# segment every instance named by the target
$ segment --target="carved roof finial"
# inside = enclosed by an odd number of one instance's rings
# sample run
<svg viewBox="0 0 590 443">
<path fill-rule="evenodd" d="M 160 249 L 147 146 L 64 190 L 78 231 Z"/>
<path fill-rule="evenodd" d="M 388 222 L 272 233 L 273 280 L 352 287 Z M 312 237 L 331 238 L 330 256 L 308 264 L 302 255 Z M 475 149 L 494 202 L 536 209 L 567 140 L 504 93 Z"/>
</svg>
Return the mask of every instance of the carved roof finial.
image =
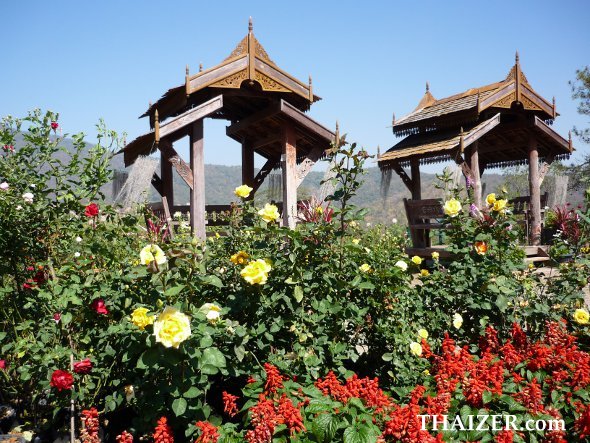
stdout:
<svg viewBox="0 0 590 443">
<path fill-rule="evenodd" d="M 190 71 L 188 63 L 186 66 L 186 76 L 189 76 L 190 75 Z"/>
<path fill-rule="evenodd" d="M 248 30 L 250 34 L 253 30 L 253 21 L 251 15 L 249 18 Z"/>
<path fill-rule="evenodd" d="M 152 106 L 152 102 L 150 100 L 149 102 L 149 108 L 153 107 Z"/>
<path fill-rule="evenodd" d="M 427 94 L 430 90 L 430 86 L 428 81 L 426 81 L 426 92 Z"/>
<path fill-rule="evenodd" d="M 199 72 L 202 72 L 203 70 L 203 66 L 202 61 L 199 65 Z"/>
<path fill-rule="evenodd" d="M 518 49 L 515 54 L 515 63 L 518 64 L 519 64 L 519 56 Z"/>
<path fill-rule="evenodd" d="M 380 147 L 378 144 L 377 149 L 377 159 L 381 158 L 380 157 Z"/>
<path fill-rule="evenodd" d="M 338 120 L 336 121 L 335 134 L 335 142 L 337 147 L 339 147 L 340 141 L 339 124 Z"/>
<path fill-rule="evenodd" d="M 393 112 L 392 115 L 392 126 L 396 125 L 395 124 L 396 119 L 395 112 Z"/>
</svg>

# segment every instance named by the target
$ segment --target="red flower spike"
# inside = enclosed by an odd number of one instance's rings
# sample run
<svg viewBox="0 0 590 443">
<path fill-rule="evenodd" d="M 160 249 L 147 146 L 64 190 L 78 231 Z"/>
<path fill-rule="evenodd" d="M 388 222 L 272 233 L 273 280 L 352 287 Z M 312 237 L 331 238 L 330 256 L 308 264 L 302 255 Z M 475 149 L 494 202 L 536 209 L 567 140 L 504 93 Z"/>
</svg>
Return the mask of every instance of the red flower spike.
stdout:
<svg viewBox="0 0 590 443">
<path fill-rule="evenodd" d="M 265 391 L 271 393 L 275 392 L 279 389 L 283 388 L 283 382 L 284 378 L 279 371 L 274 365 L 267 363 L 264 364 L 264 369 L 266 373 L 267 380 L 265 386 Z"/>
<path fill-rule="evenodd" d="M 127 431 L 123 431 L 121 434 L 116 437 L 116 442 L 119 443 L 133 443 L 133 438 L 132 434 L 128 433 Z"/>
<path fill-rule="evenodd" d="M 87 410 L 83 410 L 81 414 L 82 428 L 80 435 L 80 441 L 83 443 L 100 443 L 99 432 L 99 425 L 98 412 L 96 408 L 92 407 L 91 409 Z"/>
<path fill-rule="evenodd" d="M 231 417 L 235 416 L 238 412 L 238 407 L 237 409 L 236 401 L 238 398 L 237 396 L 230 394 L 224 391 L 223 390 L 222 397 L 222 398 L 224 406 L 224 411 L 227 415 Z"/>
<path fill-rule="evenodd" d="M 166 417 L 161 417 L 158 422 L 153 435 L 154 443 L 174 443 L 174 439 L 172 430 L 170 426 L 168 425 Z"/>
<path fill-rule="evenodd" d="M 50 385 L 53 387 L 58 389 L 58 391 L 66 390 L 70 390 L 72 388 L 74 380 L 72 375 L 70 372 L 62 370 L 55 370 L 51 377 Z"/>
<path fill-rule="evenodd" d="M 200 429 L 201 435 L 196 439 L 194 443 L 216 443 L 220 436 L 217 431 L 217 427 L 210 423 L 205 421 L 200 421 L 196 423 L 196 427 Z"/>
</svg>

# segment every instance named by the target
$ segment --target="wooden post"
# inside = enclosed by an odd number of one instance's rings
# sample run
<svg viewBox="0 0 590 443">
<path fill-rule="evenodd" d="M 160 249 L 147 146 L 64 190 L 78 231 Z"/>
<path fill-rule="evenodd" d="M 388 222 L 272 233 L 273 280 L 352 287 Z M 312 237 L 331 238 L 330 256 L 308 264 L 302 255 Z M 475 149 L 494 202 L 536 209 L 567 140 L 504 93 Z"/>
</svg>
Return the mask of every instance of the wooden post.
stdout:
<svg viewBox="0 0 590 443">
<path fill-rule="evenodd" d="M 528 148 L 529 158 L 529 176 L 530 198 L 530 203 L 531 233 L 530 237 L 532 246 L 540 245 L 541 231 L 541 211 L 539 169 L 539 164 L 536 136 L 532 133 L 529 137 L 529 144 Z"/>
<path fill-rule="evenodd" d="M 472 173 L 473 186 L 474 200 L 475 205 L 480 209 L 482 205 L 482 187 L 480 169 L 479 162 L 479 158 L 478 141 L 475 141 L 471 147 L 470 166 Z"/>
<path fill-rule="evenodd" d="M 246 139 L 242 143 L 242 184 L 245 184 L 253 188 L 254 186 L 254 151 L 250 143 Z M 249 198 L 253 198 L 253 194 L 252 192 Z"/>
<path fill-rule="evenodd" d="M 165 149 L 162 149 L 166 144 L 171 145 L 173 144 L 167 140 L 160 140 L 161 150 L 161 158 L 160 162 L 161 172 L 162 192 L 162 196 L 165 196 L 171 206 L 174 204 L 174 197 L 173 174 L 173 165 L 169 160 L 164 153 Z"/>
<path fill-rule="evenodd" d="M 411 167 L 411 173 L 412 187 L 411 191 L 413 200 L 421 200 L 421 181 L 420 172 L 419 159 L 411 159 L 410 165 Z"/>
<path fill-rule="evenodd" d="M 193 188 L 190 195 L 191 225 L 192 233 L 202 240 L 206 239 L 206 233 L 205 184 L 203 127 L 203 119 L 200 119 L 192 124 L 192 129 L 190 135 L 190 163 L 193 176 Z"/>
<path fill-rule="evenodd" d="M 295 220 L 297 208 L 296 209 L 297 199 L 296 166 L 296 140 L 294 128 L 289 124 L 285 123 L 283 129 L 284 133 L 283 142 L 283 150 L 281 159 L 283 192 L 283 226 L 287 226 L 292 229 L 295 228 L 296 220 Z"/>
</svg>

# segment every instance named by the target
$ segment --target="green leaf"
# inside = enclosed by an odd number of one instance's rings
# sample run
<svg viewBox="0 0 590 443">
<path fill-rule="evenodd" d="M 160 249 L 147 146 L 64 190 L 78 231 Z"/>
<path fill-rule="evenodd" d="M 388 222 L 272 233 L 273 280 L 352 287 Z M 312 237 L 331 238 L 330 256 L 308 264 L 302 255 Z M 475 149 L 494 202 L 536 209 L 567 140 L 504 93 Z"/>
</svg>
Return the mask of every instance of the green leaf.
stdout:
<svg viewBox="0 0 590 443">
<path fill-rule="evenodd" d="M 62 314 L 61 317 L 61 321 L 64 326 L 69 324 L 72 320 L 72 314 L 69 312 Z"/>
<path fill-rule="evenodd" d="M 176 416 L 180 416 L 184 414 L 186 410 L 187 406 L 187 402 L 185 398 L 180 397 L 176 399 L 175 399 L 172 404 L 172 410 Z"/>
<path fill-rule="evenodd" d="M 355 427 L 351 426 L 344 430 L 343 443 L 369 443 L 370 439 L 366 428 L 364 427 Z"/>
<path fill-rule="evenodd" d="M 164 293 L 164 295 L 169 296 L 175 296 L 179 294 L 184 288 L 186 286 L 182 285 L 178 285 L 167 289 Z"/>
<path fill-rule="evenodd" d="M 237 359 L 241 362 L 244 358 L 245 354 L 245 350 L 244 346 L 240 345 L 241 346 L 234 346 L 234 351 Z"/>
<path fill-rule="evenodd" d="M 303 289 L 298 285 L 294 287 L 294 291 L 293 293 L 294 297 L 298 304 L 299 303 L 303 300 L 304 293 L 303 295 Z"/>
<path fill-rule="evenodd" d="M 201 390 L 196 387 L 192 386 L 194 387 L 190 387 L 183 395 L 184 398 L 195 398 L 199 396 L 202 392 Z"/>
<path fill-rule="evenodd" d="M 204 349 L 202 357 L 200 363 L 203 366 L 208 365 L 212 366 L 216 368 L 226 368 L 226 360 L 223 354 L 218 348 L 214 347 Z"/>
<path fill-rule="evenodd" d="M 159 356 L 160 354 L 159 349 L 155 348 L 150 348 L 143 352 L 143 353 L 138 360 L 136 365 L 138 369 L 144 369 L 152 367 L 157 369 L 158 365 Z"/>
<path fill-rule="evenodd" d="M 312 423 L 311 429 L 318 442 L 323 443 L 327 443 L 333 441 L 335 435 L 338 428 L 338 421 L 336 417 L 330 414 L 322 414 L 316 417 Z"/>
</svg>

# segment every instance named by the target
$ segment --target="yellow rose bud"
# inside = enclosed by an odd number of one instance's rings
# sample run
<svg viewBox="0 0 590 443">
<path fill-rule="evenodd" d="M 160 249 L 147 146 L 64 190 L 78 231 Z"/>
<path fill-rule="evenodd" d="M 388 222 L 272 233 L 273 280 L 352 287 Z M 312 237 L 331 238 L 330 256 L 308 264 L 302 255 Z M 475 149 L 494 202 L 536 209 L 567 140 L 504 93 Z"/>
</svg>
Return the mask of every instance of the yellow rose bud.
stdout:
<svg viewBox="0 0 590 443">
<path fill-rule="evenodd" d="M 426 277 L 430 275 L 430 272 L 426 269 L 422 269 L 420 272 L 422 276 Z"/>
<path fill-rule="evenodd" d="M 443 209 L 445 214 L 451 217 L 454 217 L 458 215 L 462 210 L 462 205 L 457 199 L 453 198 L 445 202 Z"/>
<path fill-rule="evenodd" d="M 427 339 L 429 335 L 427 330 L 425 329 L 420 329 L 418 332 L 418 334 L 421 338 L 426 339 Z"/>
<path fill-rule="evenodd" d="M 590 321 L 590 314 L 586 309 L 580 308 L 575 310 L 573 317 L 575 322 L 581 325 L 587 325 Z"/>
<path fill-rule="evenodd" d="M 366 262 L 359 267 L 359 268 L 362 272 L 366 273 L 370 271 L 371 269 L 370 264 L 369 266 Z"/>
<path fill-rule="evenodd" d="M 434 251 L 431 255 L 433 260 L 439 260 L 440 254 L 438 252 Z"/>
<path fill-rule="evenodd" d="M 358 245 L 360 241 L 360 239 L 355 239 L 357 238 L 353 239 L 352 238 L 352 243 L 356 245 Z"/>
<path fill-rule="evenodd" d="M 422 355 L 422 351 L 423 351 L 421 344 L 420 344 L 416 342 L 412 342 L 410 345 L 410 347 L 411 353 L 419 357 L 420 356 Z"/>
<path fill-rule="evenodd" d="M 277 220 L 280 216 L 278 209 L 275 205 L 267 203 L 262 209 L 258 211 L 258 215 L 267 223 L 272 222 Z"/>
<path fill-rule="evenodd" d="M 207 319 L 211 322 L 214 322 L 220 318 L 220 316 L 221 308 L 218 306 L 212 303 L 206 303 L 201 306 L 199 310 L 205 314 Z"/>
<path fill-rule="evenodd" d="M 244 184 L 235 188 L 234 193 L 237 196 L 244 199 L 248 197 L 253 189 L 253 188 L 249 186 Z"/>
<path fill-rule="evenodd" d="M 491 193 L 487 195 L 486 200 L 487 204 L 491 206 L 492 204 L 493 206 L 496 201 L 496 195 L 495 193 Z"/>
<path fill-rule="evenodd" d="M 156 338 L 156 342 L 160 342 L 166 347 L 171 347 L 178 348 L 181 343 L 190 337 L 191 333 L 190 321 L 189 317 L 173 307 L 166 307 L 154 323 L 154 335 Z"/>
<path fill-rule="evenodd" d="M 422 263 L 422 258 L 421 258 L 418 256 L 413 256 L 411 259 L 411 260 L 414 264 L 419 265 Z"/>
<path fill-rule="evenodd" d="M 243 268 L 240 274 L 248 283 L 253 284 L 258 284 L 262 285 L 266 283 L 268 275 L 272 268 L 270 264 L 266 261 L 262 259 L 258 259 L 250 262 L 247 266 Z"/>
<path fill-rule="evenodd" d="M 239 251 L 231 256 L 230 260 L 233 264 L 240 265 L 245 264 L 248 258 L 249 258 L 249 254 L 247 252 L 243 251 Z"/>
<path fill-rule="evenodd" d="M 154 316 L 149 316 L 146 314 L 150 311 L 148 309 L 143 307 L 138 307 L 140 308 L 135 309 L 131 315 L 131 322 L 141 330 L 144 330 L 146 326 L 150 325 L 154 323 Z"/>
</svg>

